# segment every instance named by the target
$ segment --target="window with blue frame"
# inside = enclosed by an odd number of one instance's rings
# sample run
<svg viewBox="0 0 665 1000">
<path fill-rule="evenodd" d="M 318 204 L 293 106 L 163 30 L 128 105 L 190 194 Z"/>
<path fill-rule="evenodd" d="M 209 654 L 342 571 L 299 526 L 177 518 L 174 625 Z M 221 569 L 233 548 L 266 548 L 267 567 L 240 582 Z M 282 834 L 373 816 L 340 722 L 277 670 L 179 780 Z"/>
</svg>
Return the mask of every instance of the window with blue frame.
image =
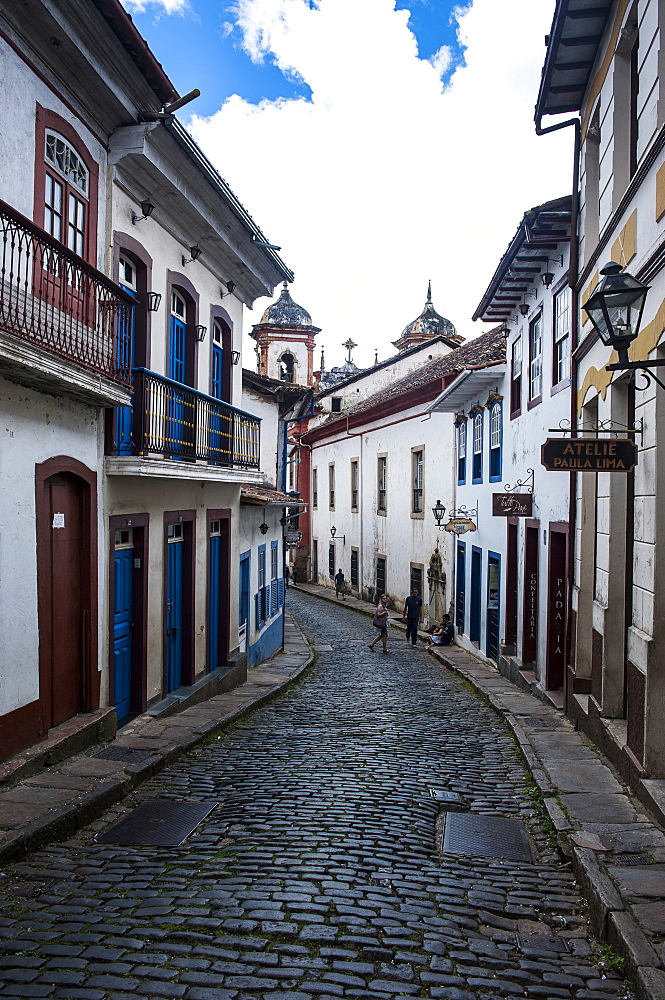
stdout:
<svg viewBox="0 0 665 1000">
<path fill-rule="evenodd" d="M 270 616 L 276 615 L 278 608 L 278 542 L 274 540 L 271 544 L 271 573 L 270 596 Z"/>
<path fill-rule="evenodd" d="M 466 463 L 467 441 L 467 422 L 466 418 L 459 418 L 457 424 L 457 434 L 458 484 L 461 485 L 466 482 Z"/>
<path fill-rule="evenodd" d="M 472 465 L 472 481 L 474 484 L 482 482 L 482 465 L 483 433 L 483 414 L 482 410 L 477 410 L 474 415 L 473 420 L 473 442 Z"/>
<path fill-rule="evenodd" d="M 257 627 L 261 627 L 268 617 L 268 603 L 266 591 L 266 545 L 260 545 L 258 549 L 258 591 L 255 596 L 256 606 L 256 615 Z"/>
<path fill-rule="evenodd" d="M 496 400 L 491 404 L 490 411 L 490 441 L 489 464 L 489 481 L 494 482 L 499 481 L 502 476 L 502 404 L 500 400 Z"/>
</svg>

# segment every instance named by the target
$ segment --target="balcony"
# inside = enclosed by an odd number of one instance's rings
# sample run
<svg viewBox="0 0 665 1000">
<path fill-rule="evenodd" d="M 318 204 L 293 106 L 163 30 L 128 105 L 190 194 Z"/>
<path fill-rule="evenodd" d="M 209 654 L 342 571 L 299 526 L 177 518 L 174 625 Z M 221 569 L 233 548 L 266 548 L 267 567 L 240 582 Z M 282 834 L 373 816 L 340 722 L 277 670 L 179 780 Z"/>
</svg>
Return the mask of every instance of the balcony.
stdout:
<svg viewBox="0 0 665 1000">
<path fill-rule="evenodd" d="M 130 388 L 130 371 L 120 363 L 118 351 L 118 328 L 132 301 L 120 287 L 5 203 L 0 202 L 0 375 L 49 392 L 68 395 L 106 406 L 127 402 Z"/>
<path fill-rule="evenodd" d="M 142 475 L 245 482 L 259 480 L 260 436 L 260 419 L 219 400 L 143 368 L 132 369 L 134 391 L 133 406 L 116 408 L 107 464 L 108 474 Z"/>
</svg>

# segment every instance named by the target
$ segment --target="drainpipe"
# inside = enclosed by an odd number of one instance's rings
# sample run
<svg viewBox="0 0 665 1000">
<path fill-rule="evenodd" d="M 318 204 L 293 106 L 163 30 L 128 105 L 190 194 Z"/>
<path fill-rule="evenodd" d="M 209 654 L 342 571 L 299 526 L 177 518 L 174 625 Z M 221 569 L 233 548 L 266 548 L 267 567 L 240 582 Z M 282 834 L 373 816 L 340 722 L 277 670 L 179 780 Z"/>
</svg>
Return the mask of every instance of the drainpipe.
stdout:
<svg viewBox="0 0 665 1000">
<path fill-rule="evenodd" d="M 574 156 L 571 209 L 571 231 L 569 265 L 569 283 L 571 298 L 571 382 L 570 417 L 571 437 L 575 435 L 577 430 L 577 394 L 578 378 L 577 363 L 574 357 L 574 352 L 577 346 L 579 329 L 578 314 L 579 293 L 577 287 L 579 272 L 579 178 L 581 139 L 581 118 L 575 118 L 544 128 L 541 123 L 542 117 L 539 113 L 536 118 L 536 134 L 541 136 L 570 126 L 574 127 Z M 572 646 L 572 597 L 574 576 L 577 472 L 571 470 L 569 490 L 569 531 L 567 581 L 568 594 L 566 616 L 565 656 L 564 673 L 564 701 L 566 712 L 568 708 L 568 680 Z"/>
</svg>

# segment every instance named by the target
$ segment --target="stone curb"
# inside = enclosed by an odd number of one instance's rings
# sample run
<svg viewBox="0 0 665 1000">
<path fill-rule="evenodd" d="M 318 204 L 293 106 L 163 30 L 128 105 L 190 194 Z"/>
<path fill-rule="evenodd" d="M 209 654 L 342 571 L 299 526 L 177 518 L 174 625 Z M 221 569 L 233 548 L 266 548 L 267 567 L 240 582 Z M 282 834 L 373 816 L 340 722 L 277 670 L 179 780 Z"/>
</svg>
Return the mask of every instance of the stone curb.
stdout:
<svg viewBox="0 0 665 1000">
<path fill-rule="evenodd" d="M 633 982 L 640 1000 L 665 1000 L 665 973 L 660 959 L 611 878 L 605 871 L 594 850 L 569 843 L 569 835 L 576 832 L 566 813 L 557 800 L 560 791 L 548 776 L 532 746 L 526 731 L 514 712 L 507 708 L 491 684 L 483 684 L 483 680 L 501 679 L 504 687 L 514 689 L 515 695 L 530 699 L 538 706 L 538 714 L 560 720 L 562 731 L 567 730 L 568 720 L 553 708 L 548 708 L 530 692 L 524 691 L 482 660 L 458 646 L 448 648 L 448 656 L 440 649 L 429 647 L 428 652 L 441 664 L 467 681 L 507 723 L 514 735 L 529 772 L 542 794 L 545 807 L 557 832 L 557 840 L 560 852 L 571 864 L 589 905 L 590 928 L 600 942 L 607 942 L 624 960 L 626 973 Z M 347 602 L 347 606 L 370 617 L 374 610 L 372 605 L 355 599 Z M 306 585 L 298 588 L 329 603 L 337 603 L 336 598 Z M 584 830 L 584 823 L 578 823 L 580 833 Z M 465 667 L 462 657 L 468 658 L 469 664 Z M 454 648 L 456 660 L 449 656 Z M 402 628 L 401 622 L 390 623 Z"/>
<path fill-rule="evenodd" d="M 138 764 L 124 764 L 94 759 L 84 752 L 63 762 L 67 773 L 76 775 L 77 766 L 83 772 L 90 762 L 110 765 L 109 774 L 81 776 L 79 783 L 90 782 L 73 800 L 54 807 L 15 830 L 0 830 L 0 865 L 13 862 L 53 841 L 65 839 L 95 820 L 132 790 L 208 738 L 212 733 L 229 725 L 272 700 L 294 683 L 314 661 L 314 653 L 302 632 L 287 618 L 290 650 L 278 653 L 259 667 L 252 668 L 247 682 L 238 688 L 190 707 L 180 714 L 156 720 L 147 715 L 140 716 L 106 746 L 132 749 L 131 743 L 159 742 L 157 732 L 160 728 L 167 734 L 173 727 L 190 730 L 176 739 L 165 738 L 150 757 Z M 37 785 L 44 790 L 53 789 L 65 771 L 52 766 L 0 793 L 0 816 L 3 816 L 3 804 L 15 804 L 17 791 L 25 797 Z M 280 659 L 288 662 L 280 666 Z M 49 778 L 56 780 L 49 786 Z"/>
</svg>

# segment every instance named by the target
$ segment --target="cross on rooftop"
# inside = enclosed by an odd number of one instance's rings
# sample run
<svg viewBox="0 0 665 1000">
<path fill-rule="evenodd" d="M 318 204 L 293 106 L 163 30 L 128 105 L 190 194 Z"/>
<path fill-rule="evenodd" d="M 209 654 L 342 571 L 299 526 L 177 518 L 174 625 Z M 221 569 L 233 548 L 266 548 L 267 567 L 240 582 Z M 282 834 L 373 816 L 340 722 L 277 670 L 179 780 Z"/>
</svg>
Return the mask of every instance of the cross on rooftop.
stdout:
<svg viewBox="0 0 665 1000">
<path fill-rule="evenodd" d="M 352 364 L 352 359 L 351 355 L 352 349 L 358 346 L 350 337 L 342 346 L 346 348 L 348 352 L 347 362 Z"/>
</svg>

